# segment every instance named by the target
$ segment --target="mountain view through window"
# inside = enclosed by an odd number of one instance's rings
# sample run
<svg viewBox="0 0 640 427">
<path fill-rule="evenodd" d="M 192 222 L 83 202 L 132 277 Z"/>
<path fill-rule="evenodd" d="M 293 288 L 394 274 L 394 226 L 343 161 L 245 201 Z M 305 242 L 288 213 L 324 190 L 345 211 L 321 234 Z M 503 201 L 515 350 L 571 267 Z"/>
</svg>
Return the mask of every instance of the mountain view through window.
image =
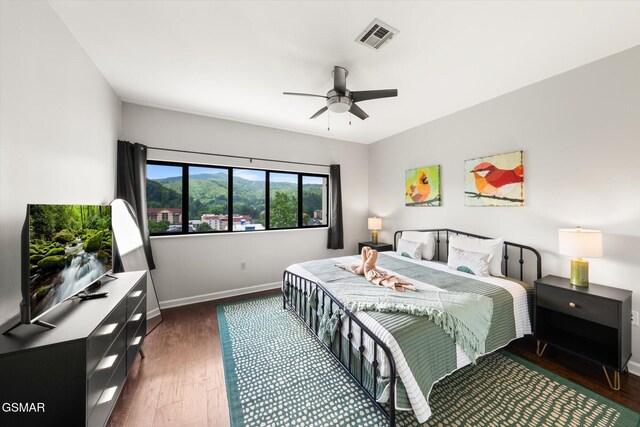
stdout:
<svg viewBox="0 0 640 427">
<path fill-rule="evenodd" d="M 237 232 L 289 228 L 327 226 L 327 176 L 240 168 L 232 168 L 156 162 L 149 162 L 147 166 L 147 195 L 149 228 L 151 234 Z M 269 189 L 269 202 L 267 207 L 267 185 Z M 183 207 L 188 213 L 183 221 Z"/>
</svg>

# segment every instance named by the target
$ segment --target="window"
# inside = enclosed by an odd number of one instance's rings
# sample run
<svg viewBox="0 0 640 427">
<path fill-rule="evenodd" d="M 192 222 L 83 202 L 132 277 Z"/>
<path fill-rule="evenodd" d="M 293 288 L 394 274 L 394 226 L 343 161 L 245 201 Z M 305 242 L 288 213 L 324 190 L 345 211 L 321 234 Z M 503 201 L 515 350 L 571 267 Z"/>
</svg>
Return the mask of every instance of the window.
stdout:
<svg viewBox="0 0 640 427">
<path fill-rule="evenodd" d="M 182 211 L 183 199 L 182 195 L 183 185 L 183 170 L 182 166 L 167 164 L 147 164 L 147 206 L 148 226 L 151 234 L 178 233 L 182 231 Z"/>
<path fill-rule="evenodd" d="M 189 194 L 188 205 L 189 216 L 188 221 L 189 225 L 188 232 L 226 231 L 226 221 L 223 225 L 221 218 L 226 217 L 228 210 L 228 196 L 229 170 L 226 168 L 221 168 L 190 166 L 188 168 L 188 189 Z"/>
<path fill-rule="evenodd" d="M 327 225 L 327 200 L 328 202 L 327 181 L 327 176 L 302 176 L 302 204 L 303 226 L 310 226 Z"/>
<path fill-rule="evenodd" d="M 149 161 L 147 165 L 147 193 L 149 230 L 152 235 L 235 232 L 299 228 L 324 227 L 328 226 L 328 175 L 322 175 L 254 169 Z M 188 212 L 187 216 L 183 219 L 183 212 Z"/>
<path fill-rule="evenodd" d="M 233 187 L 232 191 L 233 207 L 233 214 L 234 222 L 232 231 L 251 231 L 264 230 L 266 222 L 266 177 L 267 171 L 261 170 L 243 169 L 233 168 Z"/>
<path fill-rule="evenodd" d="M 270 215 L 269 224 L 270 228 L 274 229 L 283 228 L 294 228 L 298 226 L 298 174 L 284 173 L 274 173 L 269 174 L 270 201 L 269 208 Z"/>
</svg>

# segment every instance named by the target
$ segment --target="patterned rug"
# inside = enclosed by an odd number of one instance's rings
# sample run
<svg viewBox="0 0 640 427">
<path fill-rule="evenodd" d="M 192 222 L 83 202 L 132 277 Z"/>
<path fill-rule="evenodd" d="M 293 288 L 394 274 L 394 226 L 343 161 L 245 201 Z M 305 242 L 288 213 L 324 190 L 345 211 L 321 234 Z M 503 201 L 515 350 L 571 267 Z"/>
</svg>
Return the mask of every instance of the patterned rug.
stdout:
<svg viewBox="0 0 640 427">
<path fill-rule="evenodd" d="M 268 297 L 219 306 L 218 313 L 231 426 L 387 426 L 387 421 L 315 338 L 293 314 L 282 309 L 282 300 L 278 297 Z M 627 426 L 636 427 L 640 425 L 640 414 L 504 351 L 485 356 L 474 366 L 465 367 L 436 384 L 429 398 L 433 414 L 425 426 Z M 397 426 L 418 426 L 416 419 L 410 412 L 399 412 Z"/>
</svg>

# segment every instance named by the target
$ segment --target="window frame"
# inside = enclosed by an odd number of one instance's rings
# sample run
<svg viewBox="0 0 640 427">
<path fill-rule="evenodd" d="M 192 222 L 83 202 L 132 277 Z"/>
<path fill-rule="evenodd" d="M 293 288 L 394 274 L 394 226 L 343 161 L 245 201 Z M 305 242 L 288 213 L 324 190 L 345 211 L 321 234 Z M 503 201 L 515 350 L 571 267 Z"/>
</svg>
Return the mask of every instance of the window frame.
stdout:
<svg viewBox="0 0 640 427">
<path fill-rule="evenodd" d="M 330 215 L 329 174 L 324 174 L 301 172 L 286 170 L 279 170 L 238 166 L 225 166 L 209 164 L 178 162 L 159 160 L 147 160 L 145 167 L 149 165 L 180 167 L 182 171 L 182 229 L 178 232 L 172 232 L 150 233 L 150 237 L 174 236 L 239 233 L 260 232 L 329 228 L 330 224 Z M 227 218 L 231 220 L 227 230 L 218 230 L 189 232 L 189 167 L 212 168 L 226 170 L 228 175 L 227 198 Z M 246 170 L 252 170 L 265 172 L 265 230 L 233 231 L 233 169 Z M 270 173 L 283 173 L 297 175 L 297 227 L 270 228 Z M 303 177 L 317 177 L 326 179 L 326 224 L 314 225 L 303 225 Z M 145 220 L 149 222 L 148 213 Z"/>
</svg>

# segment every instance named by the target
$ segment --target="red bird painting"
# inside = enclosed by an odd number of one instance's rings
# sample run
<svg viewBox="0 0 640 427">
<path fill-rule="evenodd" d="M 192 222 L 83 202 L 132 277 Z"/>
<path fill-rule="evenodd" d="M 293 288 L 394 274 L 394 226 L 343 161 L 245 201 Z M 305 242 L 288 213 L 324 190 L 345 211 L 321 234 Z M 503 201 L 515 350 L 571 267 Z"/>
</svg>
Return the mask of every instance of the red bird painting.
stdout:
<svg viewBox="0 0 640 427">
<path fill-rule="evenodd" d="M 466 173 L 465 180 L 465 205 L 470 206 L 524 206 L 524 178 L 523 155 L 522 151 L 513 152 L 473 159 L 465 161 L 465 169 Z"/>
<path fill-rule="evenodd" d="M 524 180 L 524 170 L 522 164 L 511 170 L 500 169 L 488 162 L 484 162 L 476 165 L 472 172 L 474 175 L 476 188 L 480 194 L 492 196 L 509 194 L 512 189 L 512 184 L 521 184 Z"/>
</svg>

